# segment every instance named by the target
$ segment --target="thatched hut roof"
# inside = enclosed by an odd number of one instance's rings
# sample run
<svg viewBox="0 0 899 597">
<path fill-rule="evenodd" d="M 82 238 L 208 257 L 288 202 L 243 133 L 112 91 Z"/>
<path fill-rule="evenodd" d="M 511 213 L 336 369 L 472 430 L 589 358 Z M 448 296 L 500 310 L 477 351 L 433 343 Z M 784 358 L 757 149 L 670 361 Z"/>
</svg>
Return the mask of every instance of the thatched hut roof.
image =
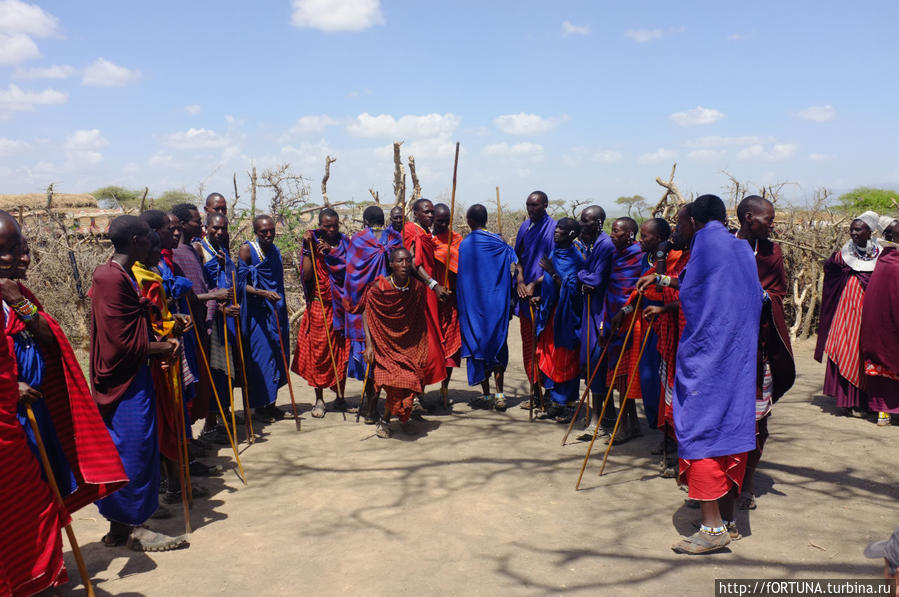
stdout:
<svg viewBox="0 0 899 597">
<path fill-rule="evenodd" d="M 42 209 L 46 206 L 47 198 L 46 193 L 29 193 L 25 194 L 0 194 L 0 209 L 13 212 L 20 207 L 27 211 Z M 77 194 L 53 193 L 53 207 L 59 209 L 72 209 L 90 207 L 98 208 L 97 198 L 90 194 Z"/>
</svg>

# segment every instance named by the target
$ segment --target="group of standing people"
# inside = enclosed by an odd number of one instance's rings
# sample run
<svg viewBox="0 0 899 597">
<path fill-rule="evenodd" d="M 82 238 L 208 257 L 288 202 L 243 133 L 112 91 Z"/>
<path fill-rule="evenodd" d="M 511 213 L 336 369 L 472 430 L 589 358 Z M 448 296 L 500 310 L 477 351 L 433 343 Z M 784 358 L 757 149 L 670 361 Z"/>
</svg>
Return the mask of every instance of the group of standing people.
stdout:
<svg viewBox="0 0 899 597">
<path fill-rule="evenodd" d="M 0 550 L 0 593 L 30 594 L 65 582 L 60 531 L 75 510 L 95 500 L 110 526 L 102 544 L 149 551 L 179 548 L 188 541 L 148 530 L 147 520 L 168 515 L 163 504 L 189 503 L 207 492 L 190 478 L 218 472 L 196 459 L 217 444 L 237 446 L 240 421 L 253 441 L 251 416 L 264 425 L 287 417 L 275 402 L 292 369 L 314 388 L 313 418 L 326 416 L 325 389 L 336 393 L 331 409 L 350 410 L 343 393 L 348 376 L 364 382 L 359 412 L 383 439 L 398 431 L 416 435 L 415 415 L 427 386 L 439 385 L 443 407 L 449 408 L 448 383 L 464 358 L 468 384 L 482 389 L 470 406 L 505 411 L 504 374 L 509 362 L 508 330 L 517 315 L 530 394 L 520 405 L 562 423 L 571 423 L 579 399 L 590 395 L 582 440 L 624 442 L 643 434 L 635 400 L 641 400 L 649 429 L 660 429 L 657 454 L 678 454 L 662 461 L 663 474 L 678 478 L 702 509 L 701 529 L 672 546 L 681 553 L 707 553 L 740 538 L 733 511 L 756 508 L 752 483 L 765 444 L 772 405 L 792 386 L 796 373 L 783 309 L 787 285 L 781 249 L 771 238 L 775 207 L 761 196 L 746 197 L 737 208 L 739 230 L 728 230 L 724 202 L 707 194 L 680 208 L 674 230 L 665 219 L 616 218 L 606 234 L 604 209 L 590 205 L 575 218 L 551 219 L 546 194 L 537 190 L 526 198 L 527 215 L 512 246 L 488 228 L 488 210 L 477 203 L 466 210 L 467 235 L 452 230 L 450 207 L 419 198 L 407 220 L 404 208 L 363 210 L 363 229 L 349 238 L 341 232 L 339 215 L 328 207 L 318 213 L 318 227 L 302 236 L 299 267 L 306 306 L 293 344 L 285 301 L 284 270 L 273 217 L 261 214 L 252 221 L 254 236 L 231 258 L 226 199 L 214 192 L 201 210 L 190 204 L 115 218 L 108 231 L 114 254 L 92 274 L 90 390 L 63 332 L 23 282 L 30 262 L 29 247 L 15 219 L 0 211 L 0 292 L 3 302 L 0 383 L 1 466 L 24 484 L 0 488 L 7 538 Z M 836 394 L 840 407 L 899 413 L 897 289 L 899 222 L 867 213 L 852 222 L 850 242 L 828 260 L 817 357 L 828 354 L 826 392 Z M 236 416 L 233 388 L 242 387 L 243 417 Z M 203 419 L 203 432 L 194 439 L 190 427 Z"/>
</svg>

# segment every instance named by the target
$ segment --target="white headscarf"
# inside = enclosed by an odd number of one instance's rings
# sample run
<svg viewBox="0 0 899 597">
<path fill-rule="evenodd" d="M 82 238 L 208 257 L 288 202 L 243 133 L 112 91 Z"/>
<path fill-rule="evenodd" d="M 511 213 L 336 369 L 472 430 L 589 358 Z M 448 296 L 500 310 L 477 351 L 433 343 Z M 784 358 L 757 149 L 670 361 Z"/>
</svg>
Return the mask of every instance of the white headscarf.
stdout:
<svg viewBox="0 0 899 597">
<path fill-rule="evenodd" d="M 869 228 L 872 233 L 877 232 L 879 228 L 879 217 L 877 213 L 873 211 L 866 211 L 860 215 L 855 218 L 855 220 L 859 220 L 865 223 Z"/>
<path fill-rule="evenodd" d="M 893 222 L 897 220 L 898 218 L 891 216 L 884 215 L 879 217 L 878 224 L 878 232 L 882 235 L 885 230 L 891 226 Z"/>
</svg>

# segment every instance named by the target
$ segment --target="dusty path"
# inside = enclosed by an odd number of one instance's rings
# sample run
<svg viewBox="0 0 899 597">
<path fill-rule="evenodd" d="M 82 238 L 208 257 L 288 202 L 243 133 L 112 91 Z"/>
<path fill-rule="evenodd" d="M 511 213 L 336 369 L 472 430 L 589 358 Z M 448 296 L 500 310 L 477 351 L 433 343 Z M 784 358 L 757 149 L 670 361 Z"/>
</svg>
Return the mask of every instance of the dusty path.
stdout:
<svg viewBox="0 0 899 597">
<path fill-rule="evenodd" d="M 453 415 L 428 416 L 428 433 L 414 440 L 374 438 L 372 428 L 333 412 L 321 421 L 308 416 L 313 393 L 297 377 L 293 379 L 305 412 L 300 435 L 289 420 L 266 427 L 260 440 L 241 455 L 250 486 L 241 486 L 225 449 L 216 460 L 229 470 L 206 483 L 215 495 L 194 505 L 190 548 L 151 556 L 102 546 L 99 541 L 106 527 L 93 505 L 76 514 L 75 527 L 99 594 L 163 596 L 180 595 L 713 595 L 713 578 L 875 577 L 882 573 L 881 563 L 864 559 L 862 549 L 871 540 L 885 538 L 898 522 L 896 461 L 899 427 L 879 428 L 869 421 L 834 417 L 833 400 L 819 396 L 824 369 L 812 360 L 810 344 L 798 346 L 799 375 L 795 388 L 775 406 L 769 440 L 758 480 L 758 509 L 737 519 L 745 538 L 733 544 L 731 551 L 703 557 L 677 556 L 668 547 L 682 534 L 692 533 L 699 512 L 683 507 L 684 495 L 671 480 L 659 478 L 650 451 L 659 438 L 651 434 L 614 449 L 604 477 L 598 477 L 599 458 L 591 461 L 580 492 L 573 489 L 586 444 L 576 442 L 561 448 L 562 426 L 545 420 L 528 425 L 527 412 L 514 406 L 505 413 L 468 409 L 464 370 L 457 371 L 451 388 L 456 404 Z M 515 357 L 507 375 L 509 396 L 525 394 L 524 371 Z M 175 534 L 183 527 L 180 516 L 153 526 Z M 65 556 L 74 583 L 79 577 L 70 553 Z M 520 354 L 520 341 L 511 338 L 511 355 Z M 347 396 L 358 396 L 359 383 L 351 384 Z M 285 390 L 279 404 L 290 404 Z"/>
</svg>

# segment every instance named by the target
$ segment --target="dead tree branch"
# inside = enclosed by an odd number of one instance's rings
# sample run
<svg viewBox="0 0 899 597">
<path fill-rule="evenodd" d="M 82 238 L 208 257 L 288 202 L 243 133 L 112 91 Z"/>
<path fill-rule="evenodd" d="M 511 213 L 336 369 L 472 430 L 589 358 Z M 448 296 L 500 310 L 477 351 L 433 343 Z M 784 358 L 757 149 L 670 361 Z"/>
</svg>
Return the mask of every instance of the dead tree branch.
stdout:
<svg viewBox="0 0 899 597">
<path fill-rule="evenodd" d="M 674 179 L 677 163 L 674 162 L 668 181 L 664 181 L 661 177 L 656 177 L 656 181 L 658 185 L 662 186 L 665 190 L 660 200 L 652 211 L 653 217 L 661 217 L 670 221 L 674 221 L 678 211 L 686 202 L 683 197 L 680 191 L 674 182 Z"/>
<path fill-rule="evenodd" d="M 415 164 L 415 157 L 410 155 L 408 159 L 409 170 L 413 186 L 413 189 L 411 199 L 414 201 L 420 199 L 422 195 L 421 188 L 417 174 Z"/>
<path fill-rule="evenodd" d="M 394 160 L 394 180 L 393 185 L 395 197 L 395 206 L 405 206 L 405 177 L 404 168 L 401 159 L 400 152 L 400 148 L 403 142 L 401 141 L 395 141 L 393 144 Z"/>
<path fill-rule="evenodd" d="M 325 168 L 323 177 L 321 183 L 321 189 L 324 207 L 330 207 L 329 199 L 327 192 L 327 183 L 330 177 L 330 165 L 338 160 L 336 158 L 332 158 L 328 155 L 325 160 Z"/>
</svg>

